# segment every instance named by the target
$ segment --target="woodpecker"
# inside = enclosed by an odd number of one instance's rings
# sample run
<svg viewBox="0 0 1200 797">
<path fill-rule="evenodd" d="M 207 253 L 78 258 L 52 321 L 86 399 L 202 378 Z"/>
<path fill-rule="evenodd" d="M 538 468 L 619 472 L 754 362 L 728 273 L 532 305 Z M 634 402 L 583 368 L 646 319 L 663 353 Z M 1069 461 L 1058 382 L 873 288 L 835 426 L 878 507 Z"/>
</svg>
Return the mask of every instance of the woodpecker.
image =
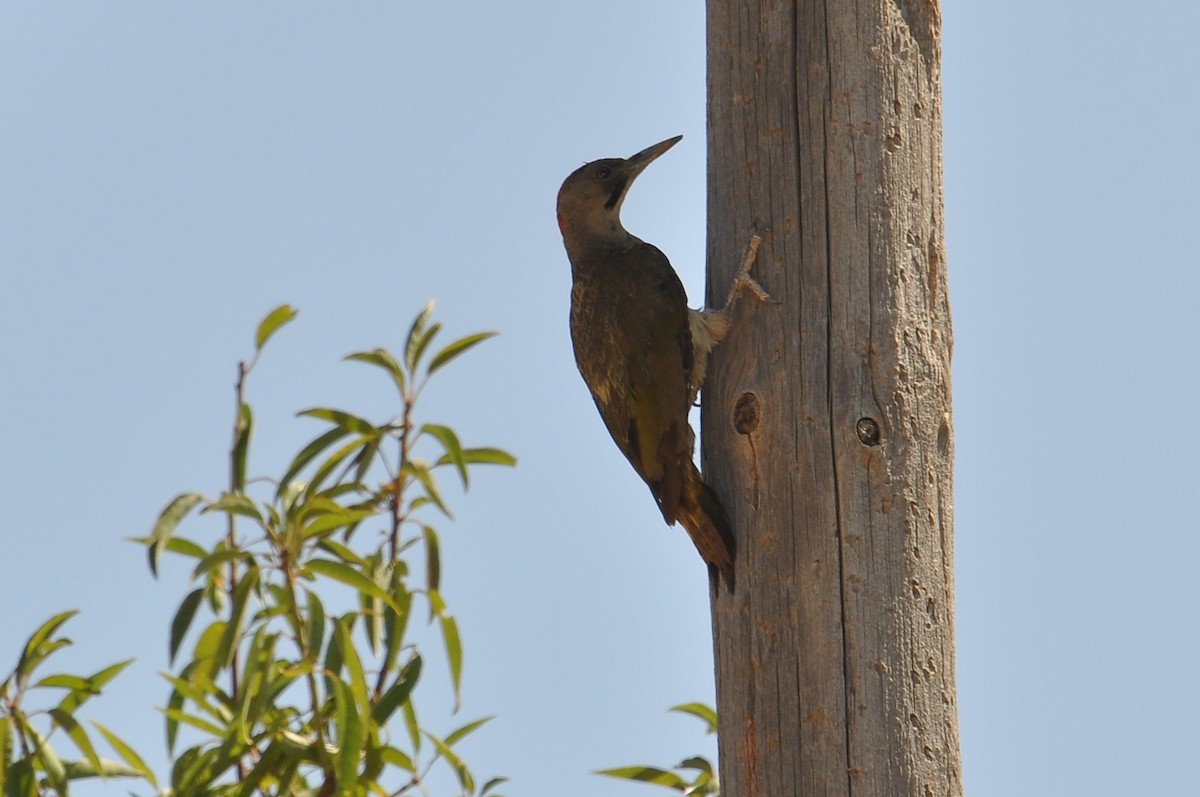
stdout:
<svg viewBox="0 0 1200 797">
<path fill-rule="evenodd" d="M 684 287 L 665 254 L 625 230 L 620 219 L 620 209 L 631 184 L 648 165 L 682 139 L 677 135 L 626 158 L 608 158 L 587 163 L 568 176 L 557 195 L 557 218 L 572 271 L 570 327 L 577 366 L 615 443 L 650 489 L 668 526 L 681 522 L 715 579 L 718 571 L 732 589 L 736 544 L 726 512 L 693 463 L 694 435 L 687 417 L 703 384 L 710 352 L 728 330 L 733 302 L 745 287 L 763 300 L 768 297 L 747 273 L 758 243 L 755 238 L 724 310 L 689 310 Z"/>
</svg>

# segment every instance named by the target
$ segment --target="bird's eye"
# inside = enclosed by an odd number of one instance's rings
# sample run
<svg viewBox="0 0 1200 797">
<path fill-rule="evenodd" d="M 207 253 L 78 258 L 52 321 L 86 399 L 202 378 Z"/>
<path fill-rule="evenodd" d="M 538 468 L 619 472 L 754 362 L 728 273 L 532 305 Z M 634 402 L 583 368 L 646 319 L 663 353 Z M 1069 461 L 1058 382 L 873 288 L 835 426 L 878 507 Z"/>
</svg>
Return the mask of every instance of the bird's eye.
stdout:
<svg viewBox="0 0 1200 797">
<path fill-rule="evenodd" d="M 611 176 L 612 172 L 610 168 L 606 167 L 602 167 L 595 173 L 599 179 L 607 179 Z"/>
</svg>

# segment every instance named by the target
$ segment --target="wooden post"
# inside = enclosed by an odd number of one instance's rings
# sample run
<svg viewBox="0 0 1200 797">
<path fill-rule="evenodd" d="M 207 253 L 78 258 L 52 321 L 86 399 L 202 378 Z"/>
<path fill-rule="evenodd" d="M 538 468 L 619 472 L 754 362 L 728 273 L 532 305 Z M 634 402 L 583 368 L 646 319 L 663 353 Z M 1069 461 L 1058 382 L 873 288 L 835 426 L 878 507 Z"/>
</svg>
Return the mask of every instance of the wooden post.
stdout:
<svg viewBox="0 0 1200 797">
<path fill-rule="evenodd" d="M 708 0 L 708 250 L 710 303 L 722 300 L 752 232 L 764 237 L 754 274 L 778 304 L 742 303 L 728 339 L 716 351 L 704 396 L 702 427 L 706 477 L 728 508 L 738 539 L 737 592 L 718 591 L 713 604 L 723 797 L 877 797 L 961 795 L 954 664 L 952 446 L 950 403 L 951 333 L 943 236 L 939 15 L 936 0 Z"/>
</svg>

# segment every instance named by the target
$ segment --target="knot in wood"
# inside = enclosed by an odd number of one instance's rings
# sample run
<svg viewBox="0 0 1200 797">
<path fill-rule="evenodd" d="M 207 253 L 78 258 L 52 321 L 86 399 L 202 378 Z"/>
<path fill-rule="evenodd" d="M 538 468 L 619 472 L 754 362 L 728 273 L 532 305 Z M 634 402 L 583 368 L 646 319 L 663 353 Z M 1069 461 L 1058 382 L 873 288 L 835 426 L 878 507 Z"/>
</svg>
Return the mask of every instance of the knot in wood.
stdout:
<svg viewBox="0 0 1200 797">
<path fill-rule="evenodd" d="M 873 419 L 868 417 L 863 417 L 858 420 L 856 424 L 856 433 L 858 438 L 863 445 L 872 446 L 878 446 L 880 442 L 880 429 L 877 422 Z"/>
<path fill-rule="evenodd" d="M 738 434 L 749 435 L 756 431 L 761 421 L 761 400 L 754 392 L 745 392 L 737 400 L 733 414 L 733 423 Z"/>
</svg>

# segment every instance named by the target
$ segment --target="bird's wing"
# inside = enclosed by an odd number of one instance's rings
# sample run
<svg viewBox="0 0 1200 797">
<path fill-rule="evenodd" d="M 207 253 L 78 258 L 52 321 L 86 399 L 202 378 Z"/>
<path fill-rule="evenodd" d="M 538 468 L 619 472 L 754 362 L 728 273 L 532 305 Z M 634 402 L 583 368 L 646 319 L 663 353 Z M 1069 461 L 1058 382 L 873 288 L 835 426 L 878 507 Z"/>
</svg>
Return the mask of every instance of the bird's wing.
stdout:
<svg viewBox="0 0 1200 797">
<path fill-rule="evenodd" d="M 685 290 L 665 255 L 653 245 L 639 243 L 622 256 L 622 273 L 634 292 L 626 305 L 631 310 L 624 319 L 623 348 L 631 354 L 625 358 L 626 400 L 619 402 L 613 418 L 604 418 L 620 447 L 653 492 L 668 523 L 675 522 L 694 443 L 688 422 L 689 400 L 688 375 L 692 366 L 693 353 Z"/>
</svg>

